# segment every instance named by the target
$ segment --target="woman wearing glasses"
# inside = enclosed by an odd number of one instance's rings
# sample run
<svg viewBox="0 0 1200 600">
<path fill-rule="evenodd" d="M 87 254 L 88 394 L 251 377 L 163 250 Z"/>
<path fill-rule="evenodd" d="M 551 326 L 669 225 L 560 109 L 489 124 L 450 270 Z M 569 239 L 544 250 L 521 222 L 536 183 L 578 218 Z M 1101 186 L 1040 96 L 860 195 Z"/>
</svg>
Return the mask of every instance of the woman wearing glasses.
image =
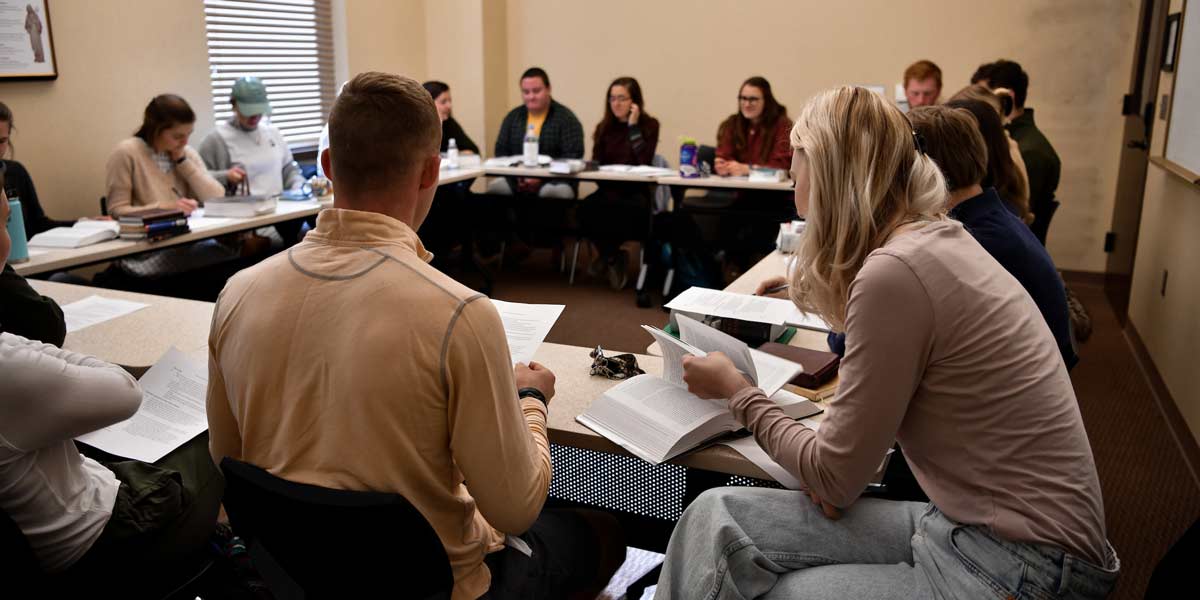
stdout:
<svg viewBox="0 0 1200 600">
<path fill-rule="evenodd" d="M 728 117 L 718 128 L 718 143 L 714 168 L 717 174 L 723 176 L 747 176 L 751 166 L 763 166 L 786 170 L 790 164 L 791 154 L 788 137 L 792 124 L 785 107 L 774 98 L 769 81 L 760 76 L 754 76 L 743 82 L 738 95 L 738 112 Z"/>
<path fill-rule="evenodd" d="M 612 289 L 623 289 L 628 281 L 628 255 L 618 247 L 625 241 L 645 236 L 650 220 L 651 186 L 635 183 L 600 182 L 598 190 L 587 198 L 580 209 L 580 222 L 586 236 L 597 246 L 598 256 L 587 270 L 593 278 L 604 273 Z M 595 129 L 592 159 L 602 165 L 650 165 L 655 154 L 660 130 L 659 121 L 644 112 L 644 102 L 639 82 L 631 77 L 619 77 L 610 84 L 605 95 L 605 116 Z"/>
</svg>

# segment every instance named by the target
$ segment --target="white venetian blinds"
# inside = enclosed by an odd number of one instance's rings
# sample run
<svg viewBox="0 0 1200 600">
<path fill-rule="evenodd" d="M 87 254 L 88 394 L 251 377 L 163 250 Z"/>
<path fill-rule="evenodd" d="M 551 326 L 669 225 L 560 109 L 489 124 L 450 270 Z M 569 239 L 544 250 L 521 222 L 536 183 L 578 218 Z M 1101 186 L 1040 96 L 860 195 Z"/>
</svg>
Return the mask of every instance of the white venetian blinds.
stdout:
<svg viewBox="0 0 1200 600">
<path fill-rule="evenodd" d="M 230 92 L 235 79 L 245 76 L 257 76 L 265 82 L 273 112 L 270 119 L 295 151 L 316 146 L 327 114 L 335 96 L 333 41 L 330 0 L 204 0 L 207 40 L 215 118 L 219 121 L 231 118 Z"/>
</svg>

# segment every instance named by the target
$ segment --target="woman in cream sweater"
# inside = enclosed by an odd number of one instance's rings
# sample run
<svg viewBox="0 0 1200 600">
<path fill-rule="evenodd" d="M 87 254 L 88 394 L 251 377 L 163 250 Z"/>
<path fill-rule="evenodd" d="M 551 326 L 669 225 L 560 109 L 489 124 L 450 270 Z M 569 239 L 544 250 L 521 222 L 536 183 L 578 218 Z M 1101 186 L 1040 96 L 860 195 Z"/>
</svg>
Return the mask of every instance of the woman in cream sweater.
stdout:
<svg viewBox="0 0 1200 600">
<path fill-rule="evenodd" d="M 199 201 L 224 195 L 224 187 L 209 174 L 203 161 L 195 150 L 187 145 L 195 124 L 195 114 L 183 98 L 172 94 L 162 94 L 154 98 L 145 109 L 143 123 L 134 136 L 119 143 L 110 156 L 107 165 L 107 200 L 109 214 L 117 218 L 132 210 L 148 207 L 180 210 L 189 215 L 198 207 Z"/>
</svg>

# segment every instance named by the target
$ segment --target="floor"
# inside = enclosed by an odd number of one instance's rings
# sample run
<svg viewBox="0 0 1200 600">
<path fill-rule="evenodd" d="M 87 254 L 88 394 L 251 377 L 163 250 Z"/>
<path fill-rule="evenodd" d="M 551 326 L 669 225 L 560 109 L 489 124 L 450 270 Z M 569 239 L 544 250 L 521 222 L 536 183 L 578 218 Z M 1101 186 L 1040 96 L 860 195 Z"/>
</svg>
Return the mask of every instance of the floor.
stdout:
<svg viewBox="0 0 1200 600">
<path fill-rule="evenodd" d="M 1200 492 L 1152 399 L 1150 386 L 1138 368 L 1112 309 L 1099 285 L 1075 284 L 1071 286 L 1093 317 L 1094 335 L 1080 347 L 1081 360 L 1071 376 L 1093 449 L 1104 496 L 1109 537 L 1122 561 L 1122 575 L 1112 598 L 1141 598 L 1154 566 L 1178 536 L 1200 516 Z M 569 286 L 550 251 L 536 251 L 519 266 L 507 265 L 496 281 L 493 296 L 510 301 L 566 304 L 566 309 L 547 341 L 625 351 L 642 352 L 651 339 L 638 328 L 638 324 L 664 325 L 668 316 L 656 305 L 652 308 L 637 308 L 633 290 L 613 291 L 600 281 L 590 281 L 582 271 L 586 263 L 582 259 L 575 286 Z"/>
</svg>

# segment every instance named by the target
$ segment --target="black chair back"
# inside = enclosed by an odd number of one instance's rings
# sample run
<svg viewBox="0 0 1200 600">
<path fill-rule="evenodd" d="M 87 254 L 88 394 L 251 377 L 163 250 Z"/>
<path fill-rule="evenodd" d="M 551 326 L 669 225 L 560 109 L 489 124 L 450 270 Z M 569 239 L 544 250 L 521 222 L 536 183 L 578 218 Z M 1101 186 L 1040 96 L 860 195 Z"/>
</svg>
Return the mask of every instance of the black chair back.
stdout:
<svg viewBox="0 0 1200 600">
<path fill-rule="evenodd" d="M 5 510 L 0 510 L 0 557 L 4 557 L 0 562 L 0 575 L 6 588 L 18 597 L 32 593 L 36 590 L 43 590 L 46 578 L 39 562 L 22 531 Z"/>
<path fill-rule="evenodd" d="M 220 465 L 226 479 L 224 504 L 235 533 L 245 539 L 252 561 L 277 598 L 338 598 L 397 593 L 410 598 L 448 598 L 454 582 L 448 558 L 435 530 L 414 506 L 399 494 L 338 490 L 283 480 L 256 466 L 226 457 Z"/>
</svg>

